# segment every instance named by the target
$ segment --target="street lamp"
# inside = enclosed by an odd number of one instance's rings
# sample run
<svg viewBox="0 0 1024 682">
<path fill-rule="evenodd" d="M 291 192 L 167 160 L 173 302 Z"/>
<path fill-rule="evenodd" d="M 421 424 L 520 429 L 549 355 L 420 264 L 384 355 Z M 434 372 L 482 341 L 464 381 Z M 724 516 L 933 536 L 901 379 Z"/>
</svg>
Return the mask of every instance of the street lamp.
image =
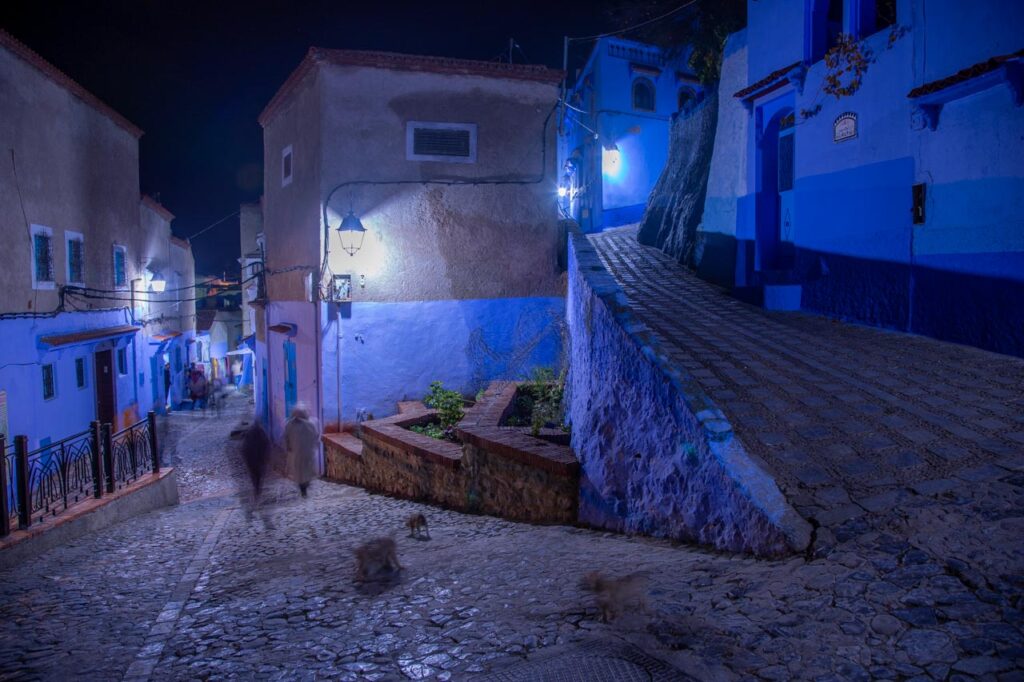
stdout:
<svg viewBox="0 0 1024 682">
<path fill-rule="evenodd" d="M 366 231 L 359 218 L 355 216 L 351 208 L 347 216 L 346 215 L 337 229 L 338 232 L 342 250 L 352 256 L 359 251 L 362 246 Z M 358 235 L 358 245 L 356 242 L 356 235 Z"/>
<path fill-rule="evenodd" d="M 166 285 L 166 281 L 163 277 L 161 273 L 157 272 L 153 276 L 150 282 L 151 287 L 154 292 L 159 293 L 164 293 Z"/>
</svg>

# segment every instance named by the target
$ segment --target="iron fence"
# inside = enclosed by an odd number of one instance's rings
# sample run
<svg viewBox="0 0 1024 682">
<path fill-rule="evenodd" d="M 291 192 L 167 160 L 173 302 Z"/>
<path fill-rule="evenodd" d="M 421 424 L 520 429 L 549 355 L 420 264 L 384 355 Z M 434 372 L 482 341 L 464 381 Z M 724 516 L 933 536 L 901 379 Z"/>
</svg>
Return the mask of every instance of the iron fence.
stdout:
<svg viewBox="0 0 1024 682">
<path fill-rule="evenodd" d="M 29 451 L 26 436 L 15 436 L 13 447 L 8 445 L 4 436 L 0 435 L 0 529 L 0 537 L 9 534 L 16 519 L 18 529 L 25 529 L 49 516 L 55 516 L 88 497 L 100 498 L 135 481 L 148 471 L 159 474 L 160 460 L 154 412 L 149 412 L 146 418 L 112 435 L 110 425 L 93 421 L 88 430 Z"/>
</svg>

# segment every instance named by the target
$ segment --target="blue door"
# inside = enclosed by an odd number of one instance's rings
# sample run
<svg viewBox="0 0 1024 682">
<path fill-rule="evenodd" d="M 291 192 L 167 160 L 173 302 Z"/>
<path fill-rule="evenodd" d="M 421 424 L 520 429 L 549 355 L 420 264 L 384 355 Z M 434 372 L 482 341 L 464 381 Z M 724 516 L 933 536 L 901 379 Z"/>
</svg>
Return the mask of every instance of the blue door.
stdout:
<svg viewBox="0 0 1024 682">
<path fill-rule="evenodd" d="M 283 345 L 284 349 L 285 365 L 285 377 L 284 382 L 285 402 L 285 417 L 290 418 L 292 410 L 297 400 L 297 375 L 295 349 L 295 344 L 290 341 L 285 341 Z"/>
<path fill-rule="evenodd" d="M 262 364 L 262 370 L 261 374 L 262 380 L 259 387 L 262 397 L 262 416 L 265 424 L 269 423 L 270 414 L 269 401 L 269 387 L 267 381 L 268 372 L 267 371 L 267 363 L 266 359 L 263 359 Z"/>
</svg>

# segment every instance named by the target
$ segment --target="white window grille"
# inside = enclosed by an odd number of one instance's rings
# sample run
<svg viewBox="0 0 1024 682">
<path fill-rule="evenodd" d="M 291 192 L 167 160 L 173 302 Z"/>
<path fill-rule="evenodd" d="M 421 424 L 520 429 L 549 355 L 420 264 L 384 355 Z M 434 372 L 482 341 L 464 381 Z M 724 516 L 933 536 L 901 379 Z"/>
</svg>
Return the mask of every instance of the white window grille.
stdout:
<svg viewBox="0 0 1024 682">
<path fill-rule="evenodd" d="M 53 260 L 52 229 L 45 226 L 33 224 L 30 229 L 30 234 L 32 242 L 32 280 L 34 289 L 55 289 Z"/>
</svg>

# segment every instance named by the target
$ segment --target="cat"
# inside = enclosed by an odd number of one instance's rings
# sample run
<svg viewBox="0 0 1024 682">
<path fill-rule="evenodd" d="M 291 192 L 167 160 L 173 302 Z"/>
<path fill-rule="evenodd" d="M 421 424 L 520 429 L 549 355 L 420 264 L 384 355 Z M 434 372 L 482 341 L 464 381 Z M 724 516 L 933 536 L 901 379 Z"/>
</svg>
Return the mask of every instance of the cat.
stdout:
<svg viewBox="0 0 1024 682">
<path fill-rule="evenodd" d="M 395 539 L 388 537 L 380 537 L 371 540 L 361 545 L 354 550 L 356 561 L 356 581 L 362 582 L 394 577 L 403 568 L 398 560 Z"/>
<path fill-rule="evenodd" d="M 608 577 L 599 572 L 595 571 L 585 574 L 580 582 L 581 588 L 594 592 L 597 598 L 598 606 L 601 610 L 602 622 L 608 623 L 623 612 L 626 607 L 632 606 L 643 612 L 647 613 L 647 576 L 641 573 L 634 573 L 621 577 Z"/>
<path fill-rule="evenodd" d="M 426 517 L 421 513 L 411 515 L 407 520 L 406 525 L 410 531 L 409 537 L 420 538 L 422 532 L 428 540 L 430 537 Z"/>
</svg>

